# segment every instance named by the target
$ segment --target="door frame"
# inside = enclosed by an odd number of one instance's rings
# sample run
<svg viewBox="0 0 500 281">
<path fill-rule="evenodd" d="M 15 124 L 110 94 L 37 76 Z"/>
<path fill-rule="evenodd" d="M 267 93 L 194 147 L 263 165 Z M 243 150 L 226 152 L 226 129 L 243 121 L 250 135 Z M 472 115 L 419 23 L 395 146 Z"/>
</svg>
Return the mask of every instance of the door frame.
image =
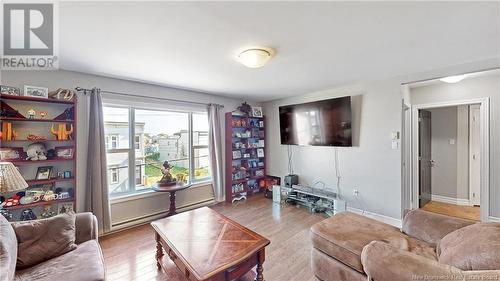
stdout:
<svg viewBox="0 0 500 281">
<path fill-rule="evenodd" d="M 469 151 L 468 155 L 469 161 L 469 196 L 470 204 L 468 205 L 474 206 L 474 202 L 473 204 L 472 199 L 474 192 L 475 191 L 471 188 L 472 184 L 472 174 L 476 172 L 472 167 L 470 164 L 473 159 L 472 154 L 471 147 L 472 149 L 471 142 L 472 131 L 471 120 L 471 107 L 469 107 Z M 480 196 L 479 204 L 481 204 L 481 195 L 482 197 L 481 191 L 482 193 L 480 186 L 479 188 L 479 198 Z M 479 170 L 479 177 L 481 177 L 481 174 Z M 478 156 L 481 157 L 481 155 Z M 478 169 L 481 170 L 481 168 Z"/>
<path fill-rule="evenodd" d="M 456 100 L 424 104 L 419 104 L 411 105 L 411 157 L 412 167 L 410 177 L 410 186 L 403 186 L 411 191 L 406 194 L 410 194 L 410 209 L 419 209 L 418 198 L 419 188 L 419 174 L 418 155 L 419 143 L 418 134 L 419 130 L 418 117 L 418 111 L 421 109 L 428 109 L 455 106 L 463 105 L 480 104 L 480 142 L 481 146 L 480 150 L 481 160 L 480 164 L 481 176 L 481 181 L 480 188 L 481 196 L 480 200 L 481 204 L 480 210 L 481 216 L 481 221 L 488 221 L 489 217 L 489 180 L 490 176 L 489 159 L 489 141 L 490 135 L 489 124 L 490 118 L 489 97 L 464 100 Z"/>
</svg>

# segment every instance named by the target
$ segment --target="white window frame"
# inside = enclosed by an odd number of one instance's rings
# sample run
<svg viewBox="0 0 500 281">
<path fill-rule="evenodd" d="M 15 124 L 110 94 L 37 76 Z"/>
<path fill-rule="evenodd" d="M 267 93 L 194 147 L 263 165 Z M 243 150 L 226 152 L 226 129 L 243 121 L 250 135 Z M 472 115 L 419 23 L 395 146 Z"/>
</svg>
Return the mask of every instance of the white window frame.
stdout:
<svg viewBox="0 0 500 281">
<path fill-rule="evenodd" d="M 194 158 L 194 148 L 208 148 L 208 145 L 198 146 L 193 147 L 193 114 L 200 113 L 208 113 L 200 110 L 183 110 L 161 109 L 157 108 L 158 105 L 146 108 L 146 107 L 126 105 L 116 102 L 104 102 L 102 107 L 124 108 L 128 109 L 129 119 L 129 147 L 124 149 L 108 149 L 106 153 L 111 153 L 128 152 L 128 170 L 129 174 L 128 181 L 128 191 L 109 195 L 113 198 L 125 197 L 131 195 L 140 194 L 146 191 L 151 191 L 151 189 L 145 189 L 138 191 L 135 190 L 138 185 L 136 184 L 135 169 L 136 164 L 135 133 L 135 110 L 145 110 L 158 111 L 175 112 L 188 114 L 188 147 L 189 153 L 188 157 L 189 165 L 189 184 L 199 184 L 211 182 L 211 176 L 199 179 L 195 179 Z M 130 136 L 134 136 L 132 140 Z M 117 148 L 119 144 L 117 140 Z"/>
</svg>

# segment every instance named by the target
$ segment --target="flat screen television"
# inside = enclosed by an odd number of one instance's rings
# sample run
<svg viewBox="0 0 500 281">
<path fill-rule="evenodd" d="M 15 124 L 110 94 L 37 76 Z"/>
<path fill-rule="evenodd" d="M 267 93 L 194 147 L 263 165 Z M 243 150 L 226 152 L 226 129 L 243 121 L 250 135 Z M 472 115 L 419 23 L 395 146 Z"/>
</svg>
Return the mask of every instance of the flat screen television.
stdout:
<svg viewBox="0 0 500 281">
<path fill-rule="evenodd" d="M 352 146 L 351 111 L 351 97 L 344 97 L 279 107 L 280 130 L 281 144 L 294 145 L 329 146 L 333 146 L 348 147 Z"/>
</svg>

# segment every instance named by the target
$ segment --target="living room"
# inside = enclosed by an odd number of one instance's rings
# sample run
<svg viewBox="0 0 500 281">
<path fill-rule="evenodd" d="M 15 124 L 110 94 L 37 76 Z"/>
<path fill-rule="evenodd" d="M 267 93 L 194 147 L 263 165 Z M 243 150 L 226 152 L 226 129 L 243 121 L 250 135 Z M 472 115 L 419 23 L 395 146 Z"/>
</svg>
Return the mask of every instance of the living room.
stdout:
<svg viewBox="0 0 500 281">
<path fill-rule="evenodd" d="M 292 2 L 48 1 L 35 4 L 19 1 L 2 2 L 1 104 L 0 187 L 1 203 L 0 280 L 44 280 L 64 277 L 69 280 L 369 280 L 500 280 L 499 120 L 500 92 L 500 2 Z"/>
</svg>

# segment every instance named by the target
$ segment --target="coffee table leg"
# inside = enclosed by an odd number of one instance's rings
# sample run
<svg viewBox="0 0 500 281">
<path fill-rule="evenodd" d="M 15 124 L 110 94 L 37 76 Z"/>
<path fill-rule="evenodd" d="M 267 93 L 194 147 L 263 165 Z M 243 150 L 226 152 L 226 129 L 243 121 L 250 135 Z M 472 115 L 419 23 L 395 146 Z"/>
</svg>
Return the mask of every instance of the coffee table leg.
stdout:
<svg viewBox="0 0 500 281">
<path fill-rule="evenodd" d="M 159 271 L 161 268 L 161 260 L 164 254 L 163 255 L 163 250 L 160 242 L 160 238 L 158 234 L 156 232 L 156 255 L 157 267 Z"/>
<path fill-rule="evenodd" d="M 263 265 L 265 258 L 265 253 L 263 248 L 262 250 L 258 252 L 258 258 L 257 269 L 256 267 L 257 274 L 255 278 L 255 281 L 264 281 L 263 272 Z"/>
</svg>

